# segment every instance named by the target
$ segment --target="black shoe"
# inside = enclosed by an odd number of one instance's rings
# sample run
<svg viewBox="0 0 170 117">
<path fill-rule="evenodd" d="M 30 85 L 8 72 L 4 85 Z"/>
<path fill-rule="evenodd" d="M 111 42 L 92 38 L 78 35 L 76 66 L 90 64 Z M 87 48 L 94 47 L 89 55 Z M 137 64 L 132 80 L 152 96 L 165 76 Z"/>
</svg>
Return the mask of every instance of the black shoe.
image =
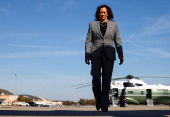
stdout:
<svg viewBox="0 0 170 117">
<path fill-rule="evenodd" d="M 108 110 L 102 110 L 102 112 L 108 112 Z"/>
<path fill-rule="evenodd" d="M 97 111 L 99 111 L 101 107 L 101 104 L 100 103 L 96 103 L 96 107 Z"/>
</svg>

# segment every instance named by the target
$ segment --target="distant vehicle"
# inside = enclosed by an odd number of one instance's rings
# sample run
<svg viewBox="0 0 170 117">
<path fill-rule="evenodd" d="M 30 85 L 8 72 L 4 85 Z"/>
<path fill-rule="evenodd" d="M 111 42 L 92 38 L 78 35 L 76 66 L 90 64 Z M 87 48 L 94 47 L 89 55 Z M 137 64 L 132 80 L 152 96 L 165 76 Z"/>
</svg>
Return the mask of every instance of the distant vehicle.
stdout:
<svg viewBox="0 0 170 117">
<path fill-rule="evenodd" d="M 1 103 L 1 105 L 9 105 L 6 103 Z"/>
<path fill-rule="evenodd" d="M 37 106 L 40 107 L 49 107 L 51 105 L 44 103 L 46 102 L 36 102 Z"/>
<path fill-rule="evenodd" d="M 56 104 L 49 104 L 49 106 L 56 106 Z"/>
<path fill-rule="evenodd" d="M 57 104 L 55 105 L 57 106 L 61 106 L 63 105 Z"/>
<path fill-rule="evenodd" d="M 29 106 L 29 104 L 24 102 L 18 102 L 18 106 Z"/>
<path fill-rule="evenodd" d="M 81 104 L 77 103 L 76 106 L 77 107 L 81 107 Z"/>
<path fill-rule="evenodd" d="M 34 102 L 28 102 L 29 106 L 34 106 L 35 107 L 39 105 Z"/>
<path fill-rule="evenodd" d="M 49 107 L 51 105 L 47 104 L 43 104 L 43 107 Z"/>
<path fill-rule="evenodd" d="M 49 104 L 49 106 L 61 106 L 63 105 L 55 104 Z"/>
</svg>

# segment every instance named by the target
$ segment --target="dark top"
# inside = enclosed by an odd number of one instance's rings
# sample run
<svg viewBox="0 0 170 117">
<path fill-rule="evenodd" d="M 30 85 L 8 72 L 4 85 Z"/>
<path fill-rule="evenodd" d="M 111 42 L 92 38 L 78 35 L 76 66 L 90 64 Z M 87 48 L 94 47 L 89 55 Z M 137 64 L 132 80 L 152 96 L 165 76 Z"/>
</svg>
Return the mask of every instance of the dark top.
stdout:
<svg viewBox="0 0 170 117">
<path fill-rule="evenodd" d="M 106 30 L 107 26 L 107 22 L 101 22 L 100 25 L 100 30 L 103 36 L 104 37 Z"/>
</svg>

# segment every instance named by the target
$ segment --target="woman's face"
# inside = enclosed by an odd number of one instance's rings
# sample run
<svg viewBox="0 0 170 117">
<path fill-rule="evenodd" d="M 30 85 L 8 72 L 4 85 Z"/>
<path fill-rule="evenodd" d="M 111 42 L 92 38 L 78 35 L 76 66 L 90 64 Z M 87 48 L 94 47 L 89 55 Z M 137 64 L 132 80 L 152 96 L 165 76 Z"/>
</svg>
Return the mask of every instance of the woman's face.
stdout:
<svg viewBox="0 0 170 117">
<path fill-rule="evenodd" d="M 107 14 L 107 10 L 104 6 L 103 8 L 101 8 L 99 13 L 100 21 L 106 21 L 107 20 L 108 12 Z"/>
</svg>

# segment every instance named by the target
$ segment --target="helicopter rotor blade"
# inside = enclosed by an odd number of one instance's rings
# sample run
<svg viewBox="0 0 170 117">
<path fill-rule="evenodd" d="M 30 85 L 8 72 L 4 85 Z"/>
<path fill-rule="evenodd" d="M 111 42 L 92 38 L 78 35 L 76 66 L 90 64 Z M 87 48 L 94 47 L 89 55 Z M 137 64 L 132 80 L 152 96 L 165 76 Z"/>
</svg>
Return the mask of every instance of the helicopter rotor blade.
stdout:
<svg viewBox="0 0 170 117">
<path fill-rule="evenodd" d="M 140 76 L 136 78 L 170 78 L 170 77 L 166 77 L 158 76 Z"/>
<path fill-rule="evenodd" d="M 88 84 L 92 82 L 86 82 L 88 83 L 84 83 L 71 86 L 72 87 L 78 86 L 81 85 Z"/>
<path fill-rule="evenodd" d="M 81 85 L 88 84 L 92 82 L 88 82 L 86 83 L 79 84 L 75 85 L 70 86 L 73 87 Z M 116 80 L 123 79 L 127 79 L 124 77 L 120 78 L 115 78 L 110 80 Z"/>
<path fill-rule="evenodd" d="M 123 78 L 115 78 L 111 79 L 112 81 L 115 80 L 126 79 L 126 77 L 121 77 Z"/>
<path fill-rule="evenodd" d="M 89 86 L 93 85 L 92 84 L 88 84 L 90 85 L 87 85 L 75 88 L 77 89 Z"/>
</svg>

